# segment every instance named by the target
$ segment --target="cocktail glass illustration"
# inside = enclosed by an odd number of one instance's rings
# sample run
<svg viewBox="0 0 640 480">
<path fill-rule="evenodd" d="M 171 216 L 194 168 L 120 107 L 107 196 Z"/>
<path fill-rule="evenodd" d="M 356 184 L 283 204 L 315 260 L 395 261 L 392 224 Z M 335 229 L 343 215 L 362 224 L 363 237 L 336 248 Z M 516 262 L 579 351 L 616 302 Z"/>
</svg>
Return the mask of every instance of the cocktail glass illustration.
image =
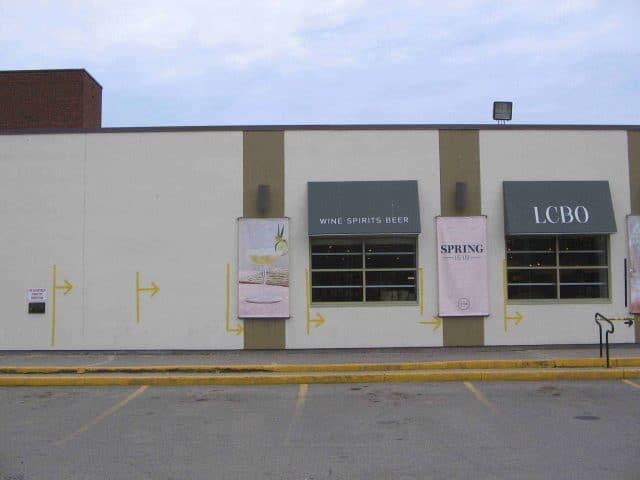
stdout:
<svg viewBox="0 0 640 480">
<path fill-rule="evenodd" d="M 267 290 L 267 277 L 268 269 L 280 256 L 271 249 L 254 249 L 249 251 L 248 249 L 247 256 L 250 262 L 254 265 L 259 266 L 262 272 L 262 283 L 260 292 L 256 295 L 245 298 L 245 301 L 251 303 L 263 304 L 276 303 L 282 301 L 282 297 L 270 294 Z"/>
</svg>

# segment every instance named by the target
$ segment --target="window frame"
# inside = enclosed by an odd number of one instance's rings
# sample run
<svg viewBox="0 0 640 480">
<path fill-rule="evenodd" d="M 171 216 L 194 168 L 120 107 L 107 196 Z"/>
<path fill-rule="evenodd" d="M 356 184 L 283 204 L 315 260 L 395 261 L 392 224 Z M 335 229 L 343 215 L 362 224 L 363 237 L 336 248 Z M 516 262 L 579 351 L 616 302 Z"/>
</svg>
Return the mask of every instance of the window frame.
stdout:
<svg viewBox="0 0 640 480">
<path fill-rule="evenodd" d="M 309 298 L 310 304 L 325 307 L 332 307 L 379 306 L 415 306 L 419 304 L 420 298 L 419 236 L 415 234 L 385 234 L 381 235 L 345 235 L 315 236 L 309 237 L 308 251 L 309 255 Z M 314 287 L 313 278 L 313 273 L 324 272 L 360 272 L 362 276 L 361 286 L 354 286 L 362 289 L 361 300 L 351 300 L 345 301 L 329 300 L 325 301 L 319 300 L 313 300 L 313 291 Z M 361 266 L 357 268 L 313 268 L 313 246 L 323 243 L 328 244 L 333 241 L 346 241 L 360 242 L 361 248 Z M 367 300 L 367 288 L 407 288 L 407 286 L 399 286 L 395 285 L 385 286 L 367 285 L 367 272 L 414 272 L 414 287 L 415 299 L 379 300 Z M 395 239 L 403 239 L 402 245 L 413 245 L 413 251 L 408 253 L 414 256 L 414 267 L 395 267 L 385 268 L 367 267 L 367 253 L 366 248 L 367 242 L 386 241 Z M 315 289 L 324 287 L 316 284 Z"/>
<path fill-rule="evenodd" d="M 610 250 L 611 246 L 610 234 L 595 234 L 533 234 L 529 235 L 523 234 L 505 236 L 505 277 L 506 304 L 607 304 L 612 303 L 611 260 Z M 551 266 L 530 267 L 524 266 L 509 266 L 508 257 L 511 251 L 507 250 L 509 237 L 526 238 L 554 238 L 554 258 L 555 264 Z M 509 283 L 509 270 L 555 271 L 555 298 L 509 298 L 509 286 L 519 283 Z M 566 286 L 568 282 L 561 282 L 561 271 L 576 270 L 577 269 L 606 270 L 606 280 L 607 296 L 601 297 L 560 297 L 562 284 Z M 587 253 L 603 253 L 605 257 L 605 265 L 590 265 L 586 264 L 560 265 L 560 255 L 565 252 L 559 249 L 561 237 L 602 237 L 605 243 L 603 250 L 578 250 L 574 252 Z M 583 284 L 595 284 L 590 281 Z M 526 252 L 525 249 L 519 252 Z"/>
</svg>

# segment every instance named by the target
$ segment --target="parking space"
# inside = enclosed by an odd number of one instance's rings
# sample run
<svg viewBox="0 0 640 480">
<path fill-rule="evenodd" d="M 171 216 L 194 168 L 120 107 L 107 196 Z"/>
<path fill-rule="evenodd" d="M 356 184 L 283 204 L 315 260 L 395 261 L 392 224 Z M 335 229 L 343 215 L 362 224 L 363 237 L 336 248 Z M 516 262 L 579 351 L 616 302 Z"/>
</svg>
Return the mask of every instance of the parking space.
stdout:
<svg viewBox="0 0 640 480">
<path fill-rule="evenodd" d="M 581 382 L 471 383 L 300 385 L 265 387 L 221 387 L 6 388 L 0 389 L 0 480 L 111 478 L 196 479 L 210 478 L 323 479 L 380 478 L 406 479 L 499 478 L 606 478 L 635 479 L 640 468 L 640 384 L 636 382 Z"/>
</svg>

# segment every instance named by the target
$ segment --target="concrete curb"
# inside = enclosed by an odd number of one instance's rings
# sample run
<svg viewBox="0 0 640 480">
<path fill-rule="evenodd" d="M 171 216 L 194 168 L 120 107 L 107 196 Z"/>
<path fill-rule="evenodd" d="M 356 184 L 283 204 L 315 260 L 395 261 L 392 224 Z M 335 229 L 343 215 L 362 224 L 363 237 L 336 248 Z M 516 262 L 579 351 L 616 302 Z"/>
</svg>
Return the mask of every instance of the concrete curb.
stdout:
<svg viewBox="0 0 640 480">
<path fill-rule="evenodd" d="M 316 364 L 266 364 L 206 365 L 108 366 L 0 366 L 0 374 L 92 374 L 101 373 L 105 374 L 126 373 L 134 374 L 151 373 L 250 373 L 340 372 L 366 372 L 389 371 L 502 369 L 541 368 L 596 368 L 605 366 L 605 360 L 601 358 L 567 358 L 563 359 L 505 359 L 483 360 L 465 360 L 422 362 L 374 363 Z M 623 357 L 609 360 L 612 367 L 640 367 L 640 357 Z"/>
<path fill-rule="evenodd" d="M 0 377 L 0 386 L 41 386 L 105 386 L 128 385 L 160 385 L 173 386 L 196 385 L 255 385 L 369 383 L 396 382 L 440 382 L 463 381 L 550 381 L 573 380 L 619 380 L 640 377 L 640 368 L 575 368 L 571 369 L 504 369 L 492 370 L 394 371 L 330 373 L 326 372 L 304 373 L 204 374 L 180 375 L 156 375 L 150 374 L 122 375 L 7 375 Z"/>
</svg>

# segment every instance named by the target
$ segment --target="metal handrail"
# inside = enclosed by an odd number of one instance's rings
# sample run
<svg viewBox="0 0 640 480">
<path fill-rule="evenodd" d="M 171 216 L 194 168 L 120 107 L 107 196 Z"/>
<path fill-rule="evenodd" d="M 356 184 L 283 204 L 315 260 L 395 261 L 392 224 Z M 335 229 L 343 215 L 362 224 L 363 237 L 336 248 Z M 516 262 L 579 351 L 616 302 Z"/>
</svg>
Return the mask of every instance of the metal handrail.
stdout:
<svg viewBox="0 0 640 480">
<path fill-rule="evenodd" d="M 609 343 L 609 334 L 614 332 L 615 329 L 613 324 L 610 320 L 599 313 L 595 313 L 595 321 L 597 324 L 599 329 L 600 351 L 600 358 L 602 358 L 602 344 L 603 346 L 602 337 L 602 325 L 599 320 L 600 319 L 605 321 L 609 324 L 610 328 L 605 331 L 606 360 L 606 367 L 610 368 Z"/>
</svg>

